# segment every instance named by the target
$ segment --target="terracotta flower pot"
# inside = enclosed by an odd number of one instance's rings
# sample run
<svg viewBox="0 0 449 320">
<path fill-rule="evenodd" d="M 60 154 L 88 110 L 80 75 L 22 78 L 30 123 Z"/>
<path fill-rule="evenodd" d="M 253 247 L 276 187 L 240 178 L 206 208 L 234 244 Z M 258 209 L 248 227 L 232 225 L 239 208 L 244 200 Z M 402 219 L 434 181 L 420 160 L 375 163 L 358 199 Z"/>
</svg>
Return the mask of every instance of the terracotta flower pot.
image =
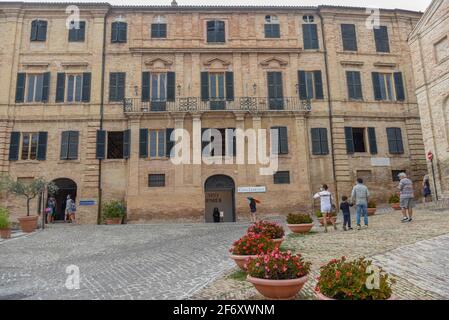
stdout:
<svg viewBox="0 0 449 320">
<path fill-rule="evenodd" d="M 337 300 L 329 297 L 328 297 L 323 294 L 319 292 L 315 292 L 316 296 L 317 296 L 318 300 Z M 397 300 L 397 297 L 393 295 L 392 295 L 386 300 Z"/>
<path fill-rule="evenodd" d="M 301 233 L 299 234 L 307 233 L 313 228 L 314 224 L 312 223 L 308 224 L 287 224 L 287 227 L 294 233 Z"/>
<path fill-rule="evenodd" d="M 285 280 L 274 280 L 255 278 L 248 275 L 247 280 L 253 284 L 257 291 L 265 297 L 269 299 L 293 299 L 298 293 L 302 288 L 309 278 L 306 276 L 297 279 Z"/>
<path fill-rule="evenodd" d="M 376 209 L 377 208 L 367 208 L 368 217 L 369 216 L 375 215 Z"/>
<path fill-rule="evenodd" d="M 28 216 L 24 217 L 19 217 L 18 220 L 20 224 L 21 230 L 26 233 L 30 233 L 35 231 L 37 227 L 38 216 Z"/>
<path fill-rule="evenodd" d="M 250 259 L 254 259 L 257 258 L 257 255 L 236 255 L 230 254 L 230 258 L 234 260 L 237 266 L 240 267 L 241 270 L 246 271 L 244 265 L 247 264 Z"/>
<path fill-rule="evenodd" d="M 400 204 L 398 203 L 392 203 L 391 206 L 394 210 L 401 210 Z"/>
<path fill-rule="evenodd" d="M 327 223 L 328 225 L 334 223 L 336 223 L 336 219 L 338 219 L 334 216 L 332 217 L 327 217 Z M 324 226 L 324 217 L 320 217 L 322 218 L 318 218 L 319 221 L 322 226 Z"/>
<path fill-rule="evenodd" d="M 0 237 L 3 239 L 7 239 L 11 238 L 11 229 L 9 228 L 5 229 L 0 229 Z"/>
<path fill-rule="evenodd" d="M 122 218 L 107 218 L 105 219 L 106 225 L 116 225 L 121 224 Z"/>
<path fill-rule="evenodd" d="M 277 239 L 273 239 L 271 240 L 275 243 L 276 247 L 277 247 L 279 248 L 282 243 L 283 242 L 285 238 L 284 237 L 282 238 Z"/>
</svg>

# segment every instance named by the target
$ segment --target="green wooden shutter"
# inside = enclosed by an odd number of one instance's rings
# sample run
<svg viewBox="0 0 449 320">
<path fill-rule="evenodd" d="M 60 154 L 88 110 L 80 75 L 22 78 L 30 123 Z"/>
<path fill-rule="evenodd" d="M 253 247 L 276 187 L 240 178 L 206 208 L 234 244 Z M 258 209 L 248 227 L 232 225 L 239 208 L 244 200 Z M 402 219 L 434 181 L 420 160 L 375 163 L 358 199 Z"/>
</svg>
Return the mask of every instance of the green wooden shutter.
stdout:
<svg viewBox="0 0 449 320">
<path fill-rule="evenodd" d="M 320 128 L 319 130 L 320 134 L 320 138 L 321 152 L 322 155 L 326 155 L 329 154 L 329 150 L 327 134 L 327 128 Z"/>
<path fill-rule="evenodd" d="M 307 100 L 307 90 L 306 79 L 306 75 L 305 71 L 299 70 L 298 73 L 299 92 L 300 99 L 303 100 Z"/>
<path fill-rule="evenodd" d="M 315 155 L 321 155 L 322 153 L 321 147 L 320 132 L 320 128 L 311 128 L 311 134 L 312 150 L 312 154 Z"/>
<path fill-rule="evenodd" d="M 33 20 L 31 24 L 31 28 L 30 39 L 32 41 L 36 41 L 38 38 L 37 34 L 38 32 L 38 20 Z"/>
<path fill-rule="evenodd" d="M 380 76 L 378 72 L 372 72 L 372 78 L 374 94 L 375 100 L 382 100 L 382 94 L 380 86 Z"/>
<path fill-rule="evenodd" d="M 118 95 L 117 90 L 117 77 L 118 73 L 112 72 L 110 73 L 109 82 L 109 101 L 113 102 L 114 101 L 118 101 L 117 98 Z"/>
<path fill-rule="evenodd" d="M 38 21 L 37 39 L 39 41 L 46 41 L 47 25 L 47 21 Z"/>
<path fill-rule="evenodd" d="M 226 100 L 229 101 L 233 101 L 234 99 L 234 77 L 233 72 L 226 72 L 225 76 L 226 88 Z"/>
<path fill-rule="evenodd" d="M 371 154 L 377 154 L 377 145 L 375 129 L 374 127 L 369 127 L 368 130 L 368 136 L 370 151 Z"/>
<path fill-rule="evenodd" d="M 139 131 L 139 157 L 142 158 L 147 158 L 148 156 L 148 129 L 144 128 L 141 128 Z"/>
<path fill-rule="evenodd" d="M 17 161 L 19 157 L 20 136 L 20 132 L 11 132 L 10 139 L 9 156 L 9 160 L 12 161 Z"/>
<path fill-rule="evenodd" d="M 90 102 L 91 90 L 91 73 L 83 73 L 82 95 L 82 101 L 85 102 Z"/>
<path fill-rule="evenodd" d="M 353 154 L 354 152 L 354 144 L 352 131 L 352 127 L 346 127 L 344 128 L 345 134 L 345 138 L 346 142 L 347 152 L 349 154 Z"/>
<path fill-rule="evenodd" d="M 74 160 L 78 159 L 78 155 L 79 137 L 79 131 L 71 131 L 69 132 L 68 147 L 68 159 L 73 160 Z"/>
<path fill-rule="evenodd" d="M 143 102 L 147 102 L 150 101 L 150 72 L 143 72 L 142 75 L 142 100 Z"/>
<path fill-rule="evenodd" d="M 56 93 L 55 102 L 64 102 L 65 88 L 65 84 L 66 74 L 64 73 L 57 73 L 57 78 Z"/>
<path fill-rule="evenodd" d="M 315 90 L 315 98 L 318 99 L 322 99 L 324 98 L 323 91 L 322 76 L 321 71 L 314 71 Z"/>
<path fill-rule="evenodd" d="M 104 130 L 97 130 L 96 143 L 96 159 L 105 159 L 106 138 L 106 131 Z"/>
<path fill-rule="evenodd" d="M 131 140 L 130 142 L 131 133 L 130 135 L 131 131 L 132 130 L 128 129 L 123 132 L 123 158 L 125 159 L 129 159 L 130 155 L 130 146 Z"/>
<path fill-rule="evenodd" d="M 357 51 L 357 43 L 355 25 L 353 24 L 342 24 L 341 27 L 342 38 L 343 46 L 343 50 L 348 51 Z"/>
<path fill-rule="evenodd" d="M 171 101 L 173 102 L 175 101 L 176 93 L 176 79 L 175 72 L 167 72 L 167 101 Z"/>
<path fill-rule="evenodd" d="M 26 78 L 26 74 L 24 73 L 18 73 L 17 76 L 16 87 L 16 91 L 15 102 L 18 103 L 23 103 L 24 101 L 25 92 Z"/>
<path fill-rule="evenodd" d="M 65 160 L 68 159 L 69 147 L 69 143 L 70 131 L 63 131 L 61 137 L 61 143 L 60 158 L 61 160 Z"/>
<path fill-rule="evenodd" d="M 396 100 L 399 101 L 404 101 L 405 99 L 405 93 L 403 81 L 403 77 L 401 72 L 396 72 L 395 74 L 394 72 L 394 77 L 396 92 Z"/>
<path fill-rule="evenodd" d="M 171 135 L 174 130 L 173 128 L 167 128 L 166 131 L 166 157 L 170 158 L 171 157 L 171 153 L 173 146 L 174 148 L 175 143 L 176 142 L 171 140 Z"/>
<path fill-rule="evenodd" d="M 288 154 L 288 136 L 287 127 L 279 127 L 279 154 Z"/>
<path fill-rule="evenodd" d="M 50 72 L 47 72 L 43 74 L 43 78 L 42 95 L 42 102 L 48 102 L 49 95 L 50 77 Z"/>
<path fill-rule="evenodd" d="M 118 37 L 118 22 L 113 22 L 111 25 L 111 42 L 115 43 L 116 41 L 117 43 Z"/>
<path fill-rule="evenodd" d="M 38 140 L 37 155 L 36 159 L 40 161 L 46 160 L 47 143 L 48 137 L 48 133 L 46 132 L 39 132 L 38 135 Z"/>
<path fill-rule="evenodd" d="M 204 101 L 208 101 L 209 99 L 209 73 L 207 72 L 201 72 L 201 100 Z"/>
<path fill-rule="evenodd" d="M 124 72 L 119 72 L 117 78 L 117 97 L 118 101 L 123 101 L 124 97 L 125 97 L 126 81 L 126 73 Z"/>
</svg>

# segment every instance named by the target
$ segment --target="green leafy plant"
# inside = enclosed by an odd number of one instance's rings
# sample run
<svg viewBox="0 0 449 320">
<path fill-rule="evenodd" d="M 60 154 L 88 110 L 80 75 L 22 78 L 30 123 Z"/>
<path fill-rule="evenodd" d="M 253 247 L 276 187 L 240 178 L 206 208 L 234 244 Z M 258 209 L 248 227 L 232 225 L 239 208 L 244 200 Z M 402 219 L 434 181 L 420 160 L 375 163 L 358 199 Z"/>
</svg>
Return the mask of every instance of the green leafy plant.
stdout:
<svg viewBox="0 0 449 320">
<path fill-rule="evenodd" d="M 230 252 L 235 255 L 256 255 L 267 252 L 275 248 L 275 243 L 270 239 L 266 236 L 262 234 L 249 233 L 244 236 L 238 240 L 234 242 L 232 248 L 231 246 Z"/>
<path fill-rule="evenodd" d="M 246 268 L 249 275 L 256 278 L 275 280 L 283 280 L 300 278 L 308 274 L 310 270 L 310 262 L 305 262 L 300 254 L 293 255 L 291 251 L 282 252 L 277 247 L 274 250 L 267 253 L 258 255 L 258 257 L 249 261 Z"/>
<path fill-rule="evenodd" d="M 104 219 L 117 218 L 123 218 L 126 214 L 126 207 L 122 201 L 113 200 L 103 204 L 102 209 L 102 216 Z"/>
<path fill-rule="evenodd" d="M 313 220 L 310 216 L 309 214 L 299 213 L 289 213 L 286 220 L 288 224 L 309 224 L 313 222 Z"/>
<path fill-rule="evenodd" d="M 395 283 L 395 279 L 390 279 L 388 274 L 384 272 L 381 268 L 374 266 L 370 260 L 366 260 L 364 257 L 351 261 L 347 261 L 345 256 L 340 259 L 334 259 L 320 268 L 320 275 L 315 290 L 328 297 L 338 300 L 384 300 L 390 298 L 392 294 L 391 284 Z M 377 280 L 373 279 L 373 275 L 378 276 Z"/>
<path fill-rule="evenodd" d="M 27 216 L 31 215 L 30 214 L 30 202 L 39 195 L 47 190 L 48 194 L 55 194 L 59 188 L 52 182 L 48 182 L 43 178 L 36 178 L 30 181 L 15 180 L 8 176 L 2 176 L 0 179 L 0 189 L 12 194 L 19 196 L 25 197 L 27 202 Z"/>
<path fill-rule="evenodd" d="M 285 233 L 284 228 L 280 225 L 276 223 L 272 222 L 264 221 L 260 221 L 250 226 L 247 231 L 249 233 L 262 234 L 267 236 L 268 238 L 273 239 L 279 239 L 284 237 Z"/>
<path fill-rule="evenodd" d="M 377 207 L 376 202 L 372 201 L 369 201 L 368 204 L 368 208 L 376 208 Z"/>
<path fill-rule="evenodd" d="M 400 199 L 398 195 L 396 194 L 392 194 L 389 199 L 389 204 L 399 203 L 400 201 Z"/>
<path fill-rule="evenodd" d="M 10 224 L 9 216 L 9 212 L 6 208 L 2 207 L 0 207 L 0 229 L 6 229 L 10 228 L 11 222 Z"/>
</svg>

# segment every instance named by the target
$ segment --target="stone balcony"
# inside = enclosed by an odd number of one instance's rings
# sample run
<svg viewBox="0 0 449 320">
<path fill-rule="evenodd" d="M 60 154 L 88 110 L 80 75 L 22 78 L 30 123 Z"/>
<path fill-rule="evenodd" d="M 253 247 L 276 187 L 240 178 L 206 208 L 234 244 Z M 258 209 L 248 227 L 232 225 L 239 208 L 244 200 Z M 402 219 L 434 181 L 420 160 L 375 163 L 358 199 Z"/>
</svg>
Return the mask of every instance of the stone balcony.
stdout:
<svg viewBox="0 0 449 320">
<path fill-rule="evenodd" d="M 163 112 L 189 112 L 193 113 L 202 112 L 220 112 L 229 111 L 233 112 L 237 111 L 248 112 L 284 112 L 307 113 L 311 112 L 311 104 L 310 100 L 302 100 L 298 97 L 286 97 L 273 99 L 265 97 L 238 97 L 231 101 L 224 99 L 215 99 L 203 100 L 198 97 L 180 97 L 173 101 L 159 100 L 143 101 L 139 98 L 125 98 L 123 101 L 123 108 L 125 115 L 142 114 L 155 114 Z"/>
</svg>

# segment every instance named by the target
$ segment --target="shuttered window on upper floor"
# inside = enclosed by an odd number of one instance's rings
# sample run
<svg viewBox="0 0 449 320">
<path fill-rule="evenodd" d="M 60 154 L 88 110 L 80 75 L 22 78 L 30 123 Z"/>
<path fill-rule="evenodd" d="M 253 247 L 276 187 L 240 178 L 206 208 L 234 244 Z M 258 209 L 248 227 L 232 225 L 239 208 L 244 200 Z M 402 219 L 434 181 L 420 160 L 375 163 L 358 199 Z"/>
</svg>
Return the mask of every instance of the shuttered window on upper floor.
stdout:
<svg viewBox="0 0 449 320">
<path fill-rule="evenodd" d="M 126 22 L 120 22 L 116 21 L 111 24 L 111 42 L 114 43 L 126 43 L 127 41 L 127 26 L 128 26 Z"/>
<path fill-rule="evenodd" d="M 319 49 L 319 43 L 318 38 L 317 25 L 315 24 L 304 24 L 302 25 L 303 37 L 303 42 L 304 48 L 305 50 L 310 49 Z"/>
<path fill-rule="evenodd" d="M 85 40 L 86 21 L 80 21 L 79 22 L 71 24 L 69 31 L 68 41 L 71 42 L 84 42 Z"/>
<path fill-rule="evenodd" d="M 47 29 L 48 22 L 43 20 L 33 20 L 31 24 L 31 29 L 30 40 L 33 41 L 46 41 Z"/>
<path fill-rule="evenodd" d="M 126 73 L 124 72 L 112 72 L 110 73 L 109 82 L 109 101 L 112 102 L 122 102 L 125 96 L 125 91 Z"/>
<path fill-rule="evenodd" d="M 278 17 L 274 15 L 267 15 L 265 18 L 265 23 L 264 28 L 265 34 L 265 38 L 280 38 L 280 25 Z"/>
<path fill-rule="evenodd" d="M 276 154 L 280 155 L 284 154 L 288 154 L 289 150 L 288 149 L 288 132 L 287 127 L 281 126 L 277 126 L 275 127 L 271 127 L 270 141 L 271 141 L 272 154 Z M 275 139 L 276 135 L 277 137 L 277 142 Z"/>
<path fill-rule="evenodd" d="M 374 94 L 375 100 L 384 101 L 405 101 L 405 90 L 404 85 L 403 76 L 401 72 L 391 73 L 385 73 L 373 72 L 372 75 Z"/>
<path fill-rule="evenodd" d="M 346 71 L 346 76 L 348 92 L 348 98 L 351 100 L 361 100 L 363 99 L 362 86 L 361 79 L 361 75 L 359 71 Z"/>
<path fill-rule="evenodd" d="M 341 24 L 341 32 L 342 36 L 343 50 L 348 51 L 357 51 L 357 45 L 356 28 L 354 24 Z"/>
<path fill-rule="evenodd" d="M 57 76 L 55 102 L 59 103 L 66 102 L 90 102 L 91 90 L 91 72 L 86 72 L 84 73 L 74 74 L 58 73 Z"/>
<path fill-rule="evenodd" d="M 128 159 L 130 155 L 131 132 L 129 128 L 128 130 L 121 131 L 113 131 L 97 130 L 96 143 L 96 159 Z"/>
<path fill-rule="evenodd" d="M 16 103 L 21 103 L 25 102 L 29 103 L 38 102 L 48 102 L 49 93 L 50 77 L 50 71 L 45 73 L 35 73 L 31 74 L 22 73 L 18 73 L 17 77 L 16 88 L 16 92 L 15 99 Z"/>
<path fill-rule="evenodd" d="M 74 160 L 78 159 L 78 155 L 79 135 L 79 131 L 63 131 L 61 135 L 61 142 L 60 159 L 63 160 Z"/>
<path fill-rule="evenodd" d="M 41 161 L 46 160 L 48 133 L 43 131 L 41 132 L 11 132 L 10 143 L 9 156 L 9 160 L 11 161 L 24 160 L 37 160 Z"/>
<path fill-rule="evenodd" d="M 325 155 L 329 154 L 328 140 L 327 133 L 327 128 L 311 128 L 312 155 Z"/>
<path fill-rule="evenodd" d="M 390 52 L 389 38 L 387 26 L 379 26 L 378 28 L 374 28 L 374 35 L 375 41 L 376 51 L 382 53 L 386 53 Z"/>
<path fill-rule="evenodd" d="M 151 38 L 167 38 L 167 24 L 163 23 L 155 23 L 151 24 Z"/>
<path fill-rule="evenodd" d="M 321 71 L 308 71 L 298 70 L 299 95 L 301 100 L 314 99 L 323 99 L 324 97 L 323 90 L 322 75 Z"/>
<path fill-rule="evenodd" d="M 207 31 L 207 42 L 210 43 L 224 43 L 225 41 L 225 22 L 220 20 L 214 20 L 210 21 L 207 21 L 206 25 Z"/>
<path fill-rule="evenodd" d="M 403 142 L 401 128 L 391 127 L 386 129 L 389 149 L 389 153 L 392 154 L 403 154 L 404 152 Z"/>
</svg>

